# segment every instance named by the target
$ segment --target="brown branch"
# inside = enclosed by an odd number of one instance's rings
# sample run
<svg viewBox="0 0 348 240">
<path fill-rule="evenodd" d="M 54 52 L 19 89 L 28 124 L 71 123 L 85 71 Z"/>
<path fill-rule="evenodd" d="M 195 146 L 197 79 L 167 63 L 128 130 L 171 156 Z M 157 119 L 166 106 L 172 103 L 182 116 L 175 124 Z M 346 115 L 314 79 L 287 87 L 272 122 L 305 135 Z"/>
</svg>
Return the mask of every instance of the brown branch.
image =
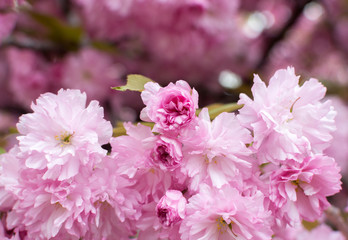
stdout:
<svg viewBox="0 0 348 240">
<path fill-rule="evenodd" d="M 42 52 L 61 52 L 61 49 L 57 48 L 55 45 L 49 42 L 47 42 L 31 39 L 27 39 L 24 41 L 18 41 L 12 37 L 8 37 L 7 39 L 3 40 L 3 41 L 0 46 L 0 48 L 3 48 L 7 47 L 12 46 L 22 49 L 27 49 Z"/>
<path fill-rule="evenodd" d="M 276 45 L 283 40 L 287 32 L 295 25 L 302 14 L 305 7 L 308 3 L 314 1 L 312 0 L 305 0 L 299 1 L 301 0 L 292 1 L 294 2 L 294 6 L 292 10 L 292 14 L 288 20 L 280 30 L 274 34 L 270 34 L 266 32 L 264 33 L 264 37 L 266 40 L 265 42 L 266 44 L 262 53 L 260 59 L 253 69 L 253 72 L 259 72 L 266 64 L 269 58 L 270 54 L 275 46 Z"/>
<path fill-rule="evenodd" d="M 342 216 L 341 213 L 340 209 L 334 206 L 331 206 L 325 211 L 327 220 L 343 234 L 347 240 L 348 240 L 348 226 L 346 222 Z"/>
</svg>

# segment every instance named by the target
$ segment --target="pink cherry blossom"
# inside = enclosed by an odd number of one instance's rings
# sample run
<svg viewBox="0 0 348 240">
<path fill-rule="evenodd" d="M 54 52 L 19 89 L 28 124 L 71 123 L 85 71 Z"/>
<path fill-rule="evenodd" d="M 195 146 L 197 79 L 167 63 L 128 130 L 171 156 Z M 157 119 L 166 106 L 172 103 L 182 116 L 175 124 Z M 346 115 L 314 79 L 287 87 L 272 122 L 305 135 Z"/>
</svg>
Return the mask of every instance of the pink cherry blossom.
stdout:
<svg viewBox="0 0 348 240">
<path fill-rule="evenodd" d="M 96 210 L 91 201 L 91 192 L 89 186 L 90 183 L 84 178 L 80 176 L 71 183 L 71 180 L 62 182 L 42 179 L 42 171 L 34 169 L 23 169 L 19 174 L 20 184 L 16 187 L 22 190 L 16 195 L 18 199 L 12 210 L 7 217 L 7 226 L 11 228 L 19 226 L 27 230 L 29 238 L 37 239 L 66 238 L 77 239 L 81 236 L 84 236 L 88 229 L 87 224 L 89 219 Z"/>
<path fill-rule="evenodd" d="M 117 171 L 120 175 L 125 176 L 131 181 L 135 182 L 133 189 L 140 193 L 145 203 L 155 200 L 157 201 L 162 197 L 172 184 L 172 175 L 168 169 L 162 167 L 162 169 L 159 164 L 153 164 L 153 151 L 157 150 L 156 141 L 159 139 L 151 132 L 151 128 L 140 124 L 135 126 L 130 123 L 125 123 L 124 125 L 127 131 L 128 136 L 123 136 L 112 138 L 110 142 L 112 147 L 112 151 L 110 157 L 114 159 L 118 167 Z"/>
<path fill-rule="evenodd" d="M 176 139 L 164 136 L 159 135 L 157 138 L 158 139 L 155 143 L 155 147 L 153 149 L 151 153 L 151 162 L 155 165 L 153 166 L 158 166 L 163 170 L 173 170 L 181 165 L 182 159 L 183 159 L 182 150 L 182 144 L 178 141 Z"/>
<path fill-rule="evenodd" d="M 225 185 L 220 189 L 216 189 L 202 183 L 199 193 L 190 198 L 186 208 L 186 216 L 181 225 L 180 232 L 182 240 L 209 239 L 213 240 L 232 239 L 253 239 L 257 240 L 262 239 L 271 239 L 272 233 L 269 220 L 270 212 L 264 209 L 263 205 L 264 195 L 259 191 L 249 196 L 244 196 L 237 190 L 229 185 Z"/>
<path fill-rule="evenodd" d="M 112 127 L 110 123 L 103 118 L 103 110 L 99 105 L 97 101 L 92 101 L 86 108 L 86 94 L 82 93 L 78 90 L 60 90 L 57 95 L 50 93 L 43 94 L 31 106 L 34 112 L 21 116 L 17 126 L 18 130 L 22 135 L 18 137 L 20 150 L 31 154 L 25 162 L 27 167 L 35 169 L 43 169 L 47 168 L 43 178 L 63 180 L 74 176 L 78 173 L 80 165 L 89 165 L 91 168 L 95 163 L 100 162 L 102 157 L 106 154 L 106 150 L 102 149 L 101 145 L 108 143 L 112 133 Z"/>
<path fill-rule="evenodd" d="M 314 221 L 319 218 L 324 210 L 330 205 L 326 198 L 327 197 L 333 195 L 341 190 L 341 184 L 339 170 L 340 170 L 334 160 L 329 157 L 321 155 L 315 155 L 304 158 L 302 162 L 294 161 L 296 160 L 287 160 L 277 171 L 273 172 L 270 178 L 270 199 L 276 206 L 275 212 L 280 211 L 282 215 L 286 218 L 288 222 L 297 217 L 297 213 L 300 217 L 300 218 L 309 221 Z"/>
<path fill-rule="evenodd" d="M 190 177 L 190 188 L 195 192 L 198 188 L 200 183 L 205 182 L 219 188 L 225 184 L 233 182 L 234 186 L 243 186 L 243 180 L 250 177 L 252 164 L 247 160 L 251 152 L 245 145 L 253 141 L 249 131 L 241 126 L 233 113 L 223 113 L 218 116 L 211 123 L 207 109 L 203 109 L 197 121 L 197 126 L 188 129 L 182 132 L 180 138 L 183 143 L 184 161 L 182 165 L 182 172 Z"/>
<path fill-rule="evenodd" d="M 183 196 L 181 192 L 176 190 L 168 190 L 165 195 L 161 198 L 156 207 L 156 212 L 158 217 L 161 224 L 166 227 L 170 227 L 185 218 L 185 212 L 186 200 Z"/>
<path fill-rule="evenodd" d="M 331 134 L 335 129 L 334 118 L 336 113 L 331 105 L 330 101 L 320 102 L 323 98 L 326 90 L 324 86 L 315 79 L 311 79 L 307 81 L 301 86 L 298 85 L 299 77 L 295 75 L 293 68 L 278 70 L 270 80 L 268 87 L 261 80 L 257 75 L 254 78 L 254 84 L 252 88 L 253 100 L 244 94 L 241 94 L 238 103 L 244 105 L 238 117 L 242 125 L 248 128 L 253 132 L 254 138 L 253 146 L 257 151 L 257 155 L 261 163 L 270 161 L 277 162 L 290 158 L 295 159 L 302 154 L 308 155 L 310 151 L 320 153 L 329 146 L 329 143 L 332 138 Z"/>
<path fill-rule="evenodd" d="M 176 84 L 171 83 L 167 86 L 162 88 L 156 83 L 150 82 L 145 84 L 145 89 L 141 94 L 142 99 L 146 107 L 141 112 L 140 116 L 142 120 L 154 122 L 155 124 L 153 131 L 157 132 L 170 131 L 177 131 L 185 127 L 195 119 L 195 112 L 198 107 L 198 94 L 195 89 L 191 89 L 187 82 L 180 80 L 175 83 Z"/>
<path fill-rule="evenodd" d="M 162 239 L 175 240 L 180 239 L 179 229 L 182 219 L 179 217 L 177 222 L 174 223 L 170 226 L 166 226 L 162 224 L 158 216 L 157 209 L 158 204 L 154 201 L 147 204 L 144 204 L 142 210 L 142 214 L 141 218 L 137 221 L 136 225 L 139 230 L 139 234 L 137 239 L 141 240 L 154 239 Z M 182 211 L 184 215 L 185 207 L 183 205 Z M 186 200 L 181 202 L 182 204 L 186 204 Z M 172 189 L 168 191 L 173 191 Z"/>
<path fill-rule="evenodd" d="M 84 237 L 87 239 L 112 239 L 115 235 L 120 239 L 129 239 L 130 236 L 135 236 L 137 231 L 136 232 L 135 224 L 141 216 L 142 198 L 139 192 L 134 189 L 134 184 L 135 183 L 117 174 L 117 165 L 112 158 L 107 157 L 104 158 L 102 163 L 98 164 L 89 178 L 90 186 L 92 193 L 91 197 L 93 204 L 96 208 L 96 212 L 94 216 L 89 219 L 89 230 Z"/>
<path fill-rule="evenodd" d="M 150 238 L 153 239 L 168 239 L 173 240 L 180 239 L 179 229 L 181 221 L 185 216 L 185 207 L 187 202 L 185 198 L 181 192 L 176 190 L 168 190 L 162 198 L 157 203 L 154 201 L 143 205 L 141 218 L 137 221 L 136 226 L 140 229 L 138 239 L 145 240 Z"/>
<path fill-rule="evenodd" d="M 7 156 L 2 163 L 4 169 L 0 177 L 0 185 L 15 196 L 14 204 L 6 219 L 8 229 L 19 228 L 26 231 L 29 239 L 79 239 L 83 236 L 90 240 L 99 238 L 100 236 L 108 238 L 116 233 L 125 240 L 130 236 L 135 235 L 136 231 L 132 222 L 140 217 L 140 203 L 142 199 L 139 193 L 131 188 L 133 183 L 115 173 L 115 167 L 117 167 L 111 159 L 104 157 L 103 162 L 91 169 L 86 166 L 80 167 L 78 175 L 62 181 L 42 178 L 45 172 L 41 170 L 28 168 L 24 163 L 29 154 L 19 153 L 14 156 Z"/>
</svg>

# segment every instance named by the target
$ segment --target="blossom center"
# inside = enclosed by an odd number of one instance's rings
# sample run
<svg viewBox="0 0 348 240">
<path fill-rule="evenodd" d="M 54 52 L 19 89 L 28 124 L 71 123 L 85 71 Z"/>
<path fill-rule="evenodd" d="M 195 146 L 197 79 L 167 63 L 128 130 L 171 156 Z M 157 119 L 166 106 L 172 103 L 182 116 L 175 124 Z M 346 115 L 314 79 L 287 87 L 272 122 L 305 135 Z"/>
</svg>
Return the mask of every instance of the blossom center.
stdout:
<svg viewBox="0 0 348 240">
<path fill-rule="evenodd" d="M 168 152 L 168 150 L 166 146 L 162 145 L 160 146 L 158 146 L 156 150 L 157 150 L 157 156 L 158 160 L 165 164 L 170 164 L 172 159 L 172 158 Z"/>
<path fill-rule="evenodd" d="M 157 215 L 161 224 L 163 224 L 167 223 L 168 219 L 167 220 L 168 209 L 162 208 L 158 210 Z"/>
<path fill-rule="evenodd" d="M 231 221 L 229 224 L 221 217 L 220 217 L 216 219 L 217 224 L 217 228 L 220 234 L 226 233 L 228 228 L 229 229 L 230 229 L 233 234 L 233 235 L 237 237 L 237 235 L 233 232 L 232 228 L 232 224 L 235 222 Z"/>
<path fill-rule="evenodd" d="M 220 233 L 225 233 L 227 231 L 227 227 L 228 225 L 225 220 L 221 217 L 217 219 L 216 220 L 217 224 L 217 228 Z"/>
<path fill-rule="evenodd" d="M 305 182 L 298 179 L 296 180 L 291 181 L 291 183 L 295 186 L 295 190 L 298 191 L 299 190 L 303 190 L 301 186 L 301 184 L 305 183 Z"/>
<path fill-rule="evenodd" d="M 71 133 L 73 134 L 67 132 L 67 131 L 63 132 L 58 136 L 57 134 L 54 138 L 60 142 L 60 146 L 70 145 L 72 140 L 72 136 L 73 136 L 75 132 Z"/>
<path fill-rule="evenodd" d="M 211 158 L 210 158 L 206 155 L 204 155 L 204 159 L 206 164 L 208 164 L 212 163 L 217 164 L 218 163 L 217 160 L 217 156 L 215 156 Z"/>
<path fill-rule="evenodd" d="M 182 96 L 177 96 L 172 98 L 167 102 L 166 107 L 166 111 L 171 115 L 176 116 L 185 115 L 189 115 L 190 109 L 190 103 Z"/>
</svg>

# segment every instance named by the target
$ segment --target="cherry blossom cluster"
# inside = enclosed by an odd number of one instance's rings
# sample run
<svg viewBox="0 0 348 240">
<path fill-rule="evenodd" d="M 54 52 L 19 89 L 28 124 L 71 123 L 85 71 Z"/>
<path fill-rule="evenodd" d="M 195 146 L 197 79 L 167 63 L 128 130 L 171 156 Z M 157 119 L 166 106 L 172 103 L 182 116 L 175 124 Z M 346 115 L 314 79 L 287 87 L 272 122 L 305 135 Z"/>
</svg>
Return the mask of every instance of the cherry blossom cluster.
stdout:
<svg viewBox="0 0 348 240">
<path fill-rule="evenodd" d="M 10 151 L 0 156 L 0 210 L 2 214 L 0 229 L 0 236 L 6 239 L 74 239 L 78 240 L 107 239 L 123 239 L 222 240 L 319 239 L 316 235 L 328 239 L 345 239 L 341 233 L 333 231 L 322 221 L 324 212 L 330 205 L 327 199 L 341 190 L 340 170 L 334 159 L 322 153 L 330 144 L 335 126 L 335 113 L 330 100 L 322 101 L 326 91 L 325 87 L 315 79 L 311 79 L 300 85 L 293 68 L 277 70 L 267 85 L 255 74 L 252 90 L 253 99 L 242 93 L 238 104 L 243 105 L 238 114 L 223 112 L 212 120 L 208 108 L 198 109 L 198 92 L 182 79 L 163 87 L 154 82 L 147 82 L 140 95 L 145 105 L 141 112 L 140 119 L 151 124 L 124 123 L 126 135 L 114 137 L 111 123 L 104 119 L 103 110 L 97 101 L 92 101 L 87 105 L 87 95 L 77 90 L 60 90 L 57 94 L 47 93 L 41 95 L 31 107 L 33 112 L 21 116 L 17 125 L 19 133 L 18 142 Z M 301 224 L 303 220 L 311 222 L 318 220 L 319 225 L 309 233 Z M 109 142 L 111 150 L 105 147 Z"/>
</svg>

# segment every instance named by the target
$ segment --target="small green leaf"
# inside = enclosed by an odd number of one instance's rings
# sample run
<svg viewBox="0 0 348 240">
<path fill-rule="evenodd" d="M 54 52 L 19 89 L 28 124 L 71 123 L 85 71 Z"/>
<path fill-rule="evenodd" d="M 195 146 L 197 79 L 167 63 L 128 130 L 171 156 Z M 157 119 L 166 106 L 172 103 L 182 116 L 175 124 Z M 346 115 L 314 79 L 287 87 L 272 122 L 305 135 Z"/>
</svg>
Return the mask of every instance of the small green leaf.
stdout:
<svg viewBox="0 0 348 240">
<path fill-rule="evenodd" d="M 113 137 L 119 137 L 117 136 L 127 135 L 126 129 L 124 127 L 123 122 L 118 122 L 115 128 L 113 128 Z M 143 125 L 148 126 L 152 128 L 153 128 L 154 124 L 155 123 L 149 122 L 139 122 Z M 135 126 L 138 123 L 134 123 Z"/>
<path fill-rule="evenodd" d="M 232 112 L 240 109 L 244 106 L 235 103 L 225 104 L 221 104 L 218 103 L 214 104 L 207 106 L 210 118 L 213 120 L 215 118 L 220 114 L 223 112 Z M 202 109 L 198 109 L 196 112 L 197 116 L 200 113 Z"/>
<path fill-rule="evenodd" d="M 124 91 L 129 90 L 134 91 L 138 91 L 140 92 L 144 90 L 144 85 L 148 82 L 155 82 L 152 80 L 142 75 L 136 74 L 131 74 L 127 76 L 127 84 L 123 86 L 116 87 L 112 87 L 112 89 L 120 91 Z"/>
<path fill-rule="evenodd" d="M 38 23 L 42 25 L 46 30 L 46 34 L 49 39 L 63 48 L 70 50 L 77 50 L 80 44 L 81 38 L 83 34 L 83 30 L 81 26 L 71 26 L 64 22 L 59 19 L 49 15 L 34 11 L 27 9 L 26 10 L 30 17 Z"/>
</svg>

